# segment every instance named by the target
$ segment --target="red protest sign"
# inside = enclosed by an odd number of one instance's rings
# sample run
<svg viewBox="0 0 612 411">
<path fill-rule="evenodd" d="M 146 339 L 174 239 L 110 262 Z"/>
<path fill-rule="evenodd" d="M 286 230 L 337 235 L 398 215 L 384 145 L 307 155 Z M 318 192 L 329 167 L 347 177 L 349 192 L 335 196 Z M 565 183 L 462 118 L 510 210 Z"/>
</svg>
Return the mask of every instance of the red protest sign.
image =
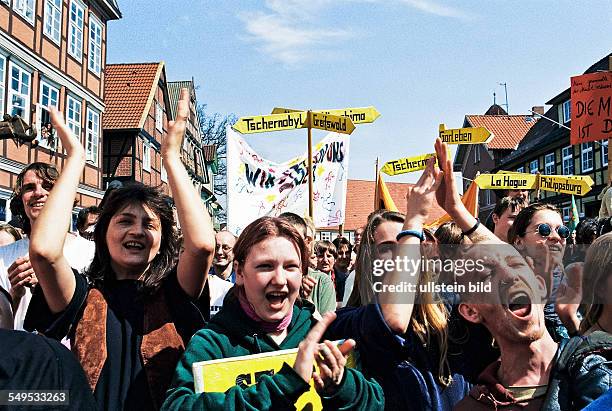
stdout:
<svg viewBox="0 0 612 411">
<path fill-rule="evenodd" d="M 570 140 L 571 144 L 576 144 L 612 138 L 612 110 L 611 106 L 612 98 L 612 73 L 608 72 L 599 72 L 597 73 L 587 74 L 571 78 L 571 125 Z"/>
</svg>

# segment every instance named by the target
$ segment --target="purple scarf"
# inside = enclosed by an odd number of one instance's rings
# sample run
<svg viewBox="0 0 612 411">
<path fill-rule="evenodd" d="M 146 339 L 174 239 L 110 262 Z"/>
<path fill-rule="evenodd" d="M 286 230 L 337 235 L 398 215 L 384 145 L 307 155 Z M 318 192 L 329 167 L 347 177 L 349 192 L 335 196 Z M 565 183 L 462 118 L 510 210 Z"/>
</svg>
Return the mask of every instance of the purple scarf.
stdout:
<svg viewBox="0 0 612 411">
<path fill-rule="evenodd" d="M 239 287 L 238 292 L 238 297 L 240 305 L 243 310 L 248 317 L 257 323 L 257 324 L 265 333 L 269 333 L 278 332 L 285 330 L 290 324 L 292 319 L 293 309 L 291 309 L 287 316 L 282 319 L 278 321 L 272 322 L 265 321 L 259 317 L 250 303 L 247 299 L 244 289 L 241 287 Z"/>
</svg>

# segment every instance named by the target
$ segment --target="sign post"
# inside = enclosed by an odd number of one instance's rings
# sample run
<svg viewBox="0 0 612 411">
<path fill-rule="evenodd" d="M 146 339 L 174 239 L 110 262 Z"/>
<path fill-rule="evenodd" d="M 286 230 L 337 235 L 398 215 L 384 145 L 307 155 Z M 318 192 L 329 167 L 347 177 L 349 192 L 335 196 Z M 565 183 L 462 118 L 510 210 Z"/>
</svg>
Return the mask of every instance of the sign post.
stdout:
<svg viewBox="0 0 612 411">
<path fill-rule="evenodd" d="M 369 107 L 326 110 L 307 111 L 281 108 L 274 108 L 271 115 L 248 116 L 239 118 L 232 128 L 243 134 L 247 134 L 289 130 L 307 128 L 308 136 L 308 171 L 309 217 L 314 218 L 313 168 L 312 159 L 312 128 L 346 134 L 351 134 L 355 128 L 355 123 L 370 123 L 376 120 L 381 114 L 373 107 Z"/>
<path fill-rule="evenodd" d="M 309 203 L 309 217 L 313 220 L 314 212 L 314 208 L 313 185 L 313 177 L 312 154 L 312 124 L 311 120 L 312 112 L 309 110 L 307 113 L 308 135 L 307 147 L 308 165 L 308 181 Z"/>
</svg>

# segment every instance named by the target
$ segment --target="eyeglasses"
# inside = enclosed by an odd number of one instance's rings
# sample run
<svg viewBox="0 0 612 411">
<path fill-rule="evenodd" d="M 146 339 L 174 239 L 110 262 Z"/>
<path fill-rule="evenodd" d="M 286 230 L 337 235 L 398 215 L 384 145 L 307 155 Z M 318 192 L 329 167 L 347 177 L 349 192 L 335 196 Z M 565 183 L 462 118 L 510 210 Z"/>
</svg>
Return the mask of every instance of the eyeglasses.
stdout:
<svg viewBox="0 0 612 411">
<path fill-rule="evenodd" d="M 215 247 L 215 251 L 218 251 L 220 249 L 224 252 L 229 252 L 234 248 L 228 245 L 216 245 Z"/>
<path fill-rule="evenodd" d="M 536 233 L 543 237 L 547 237 L 551 235 L 552 231 L 551 226 L 547 223 L 538 224 Z M 561 238 L 566 239 L 570 236 L 570 231 L 568 227 L 563 225 L 556 227 L 555 230 Z"/>
</svg>

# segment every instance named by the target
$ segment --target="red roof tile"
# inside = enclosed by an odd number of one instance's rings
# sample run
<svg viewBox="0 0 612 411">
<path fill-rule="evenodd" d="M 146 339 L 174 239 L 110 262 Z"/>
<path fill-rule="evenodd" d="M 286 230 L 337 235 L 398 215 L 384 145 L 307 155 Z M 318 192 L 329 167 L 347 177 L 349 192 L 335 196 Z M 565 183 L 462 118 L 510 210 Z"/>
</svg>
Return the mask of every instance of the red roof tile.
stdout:
<svg viewBox="0 0 612 411">
<path fill-rule="evenodd" d="M 515 149 L 531 127 L 538 121 L 531 116 L 527 115 L 466 115 L 466 120 L 474 127 L 486 127 L 490 132 L 494 134 L 494 138 L 486 145 L 490 149 Z"/>
<path fill-rule="evenodd" d="M 105 65 L 105 100 L 106 108 L 103 118 L 103 129 L 125 129 L 142 128 L 144 119 L 152 100 L 164 63 L 117 64 Z"/>
<path fill-rule="evenodd" d="M 355 180 L 349 179 L 347 183 L 346 213 L 345 220 L 344 229 L 350 231 L 365 225 L 369 214 L 374 211 L 374 195 L 375 181 Z M 414 184 L 406 183 L 385 182 L 392 198 L 401 213 L 406 213 L 406 196 L 407 188 Z M 436 204 L 431 212 L 430 219 L 437 219 L 446 213 Z"/>
</svg>

